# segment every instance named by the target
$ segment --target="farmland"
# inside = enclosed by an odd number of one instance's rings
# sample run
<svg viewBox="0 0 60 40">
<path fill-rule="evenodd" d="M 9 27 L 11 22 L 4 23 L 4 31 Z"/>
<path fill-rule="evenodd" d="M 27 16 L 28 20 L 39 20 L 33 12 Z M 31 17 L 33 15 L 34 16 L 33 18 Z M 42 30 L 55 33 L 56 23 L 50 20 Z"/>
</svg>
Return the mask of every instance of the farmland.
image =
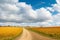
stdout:
<svg viewBox="0 0 60 40">
<path fill-rule="evenodd" d="M 60 40 L 60 27 L 40 27 L 42 28 L 38 27 L 39 28 L 35 27 L 37 28 L 29 28 L 27 29 L 35 32 L 44 36 L 49 37 L 56 39 L 59 39 Z"/>
<path fill-rule="evenodd" d="M 14 40 L 18 35 L 19 37 L 22 32 L 24 30 L 20 27 L 0 27 L 0 40 Z"/>
<path fill-rule="evenodd" d="M 28 39 L 33 40 L 54 40 L 56 39 L 60 40 L 60 27 L 24 27 L 24 28 L 21 26 L 22 27 L 18 26 L 19 27 L 13 26 L 2 26 L 4 27 L 0 27 L 0 40 L 30 40 Z M 22 35 L 21 36 L 21 34 L 22 34 Z"/>
</svg>

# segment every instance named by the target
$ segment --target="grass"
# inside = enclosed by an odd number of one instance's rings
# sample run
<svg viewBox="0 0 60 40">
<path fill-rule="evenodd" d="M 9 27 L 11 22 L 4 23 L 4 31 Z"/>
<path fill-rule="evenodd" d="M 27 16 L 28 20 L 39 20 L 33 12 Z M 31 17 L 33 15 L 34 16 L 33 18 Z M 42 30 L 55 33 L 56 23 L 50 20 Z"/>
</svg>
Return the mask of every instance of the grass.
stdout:
<svg viewBox="0 0 60 40">
<path fill-rule="evenodd" d="M 27 28 L 27 29 L 35 32 L 41 35 L 53 38 L 59 40 L 60 40 L 60 27 L 44 27 L 46 28 L 42 27 L 44 28 Z"/>
<path fill-rule="evenodd" d="M 20 27 L 0 27 L 0 40 L 14 40 L 16 37 L 20 36 L 23 31 L 24 30 Z"/>
</svg>

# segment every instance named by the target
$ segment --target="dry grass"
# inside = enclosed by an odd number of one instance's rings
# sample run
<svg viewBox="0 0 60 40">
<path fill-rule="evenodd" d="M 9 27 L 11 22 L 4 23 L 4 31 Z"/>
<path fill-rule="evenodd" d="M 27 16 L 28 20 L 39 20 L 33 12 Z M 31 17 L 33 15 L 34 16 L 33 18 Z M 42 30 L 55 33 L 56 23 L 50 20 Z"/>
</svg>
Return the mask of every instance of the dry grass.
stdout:
<svg viewBox="0 0 60 40">
<path fill-rule="evenodd" d="M 32 28 L 28 29 L 31 30 L 43 35 L 51 37 L 51 38 L 60 39 L 60 27 L 45 27 L 43 28 Z"/>
<path fill-rule="evenodd" d="M 20 35 L 22 32 L 22 28 L 18 27 L 0 27 L 0 40 L 12 40 L 16 37 Z"/>
</svg>

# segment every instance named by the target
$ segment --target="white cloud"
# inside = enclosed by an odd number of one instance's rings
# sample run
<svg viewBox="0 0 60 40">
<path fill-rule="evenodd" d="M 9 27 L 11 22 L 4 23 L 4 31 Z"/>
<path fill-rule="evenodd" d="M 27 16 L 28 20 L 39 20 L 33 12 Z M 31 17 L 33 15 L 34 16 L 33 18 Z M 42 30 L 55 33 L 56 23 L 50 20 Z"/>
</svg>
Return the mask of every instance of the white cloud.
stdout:
<svg viewBox="0 0 60 40">
<path fill-rule="evenodd" d="M 58 4 L 54 4 L 53 7 L 54 10 L 58 12 L 60 12 L 60 5 Z"/>
<path fill-rule="evenodd" d="M 55 22 L 60 22 L 60 13 L 58 13 L 58 14 L 53 16 Z"/>
<path fill-rule="evenodd" d="M 9 4 L 14 4 L 18 2 L 18 0 L 0 0 L 0 4 L 11 3 Z"/>
<path fill-rule="evenodd" d="M 52 10 L 59 12 L 60 12 L 60 0 L 56 0 L 56 3 L 51 5 L 54 6 L 50 8 L 47 8 L 51 10 L 51 8 L 53 9 Z"/>
<path fill-rule="evenodd" d="M 0 10 L 1 12 L 0 12 L 0 22 L 17 22 L 17 23 L 36 23 L 36 22 L 43 22 L 44 21 L 50 20 L 52 18 L 50 12 L 47 10 L 45 8 L 37 9 L 37 10 L 33 10 L 31 5 L 29 5 L 23 2 L 18 3 L 20 2 L 16 3 L 16 4 L 10 4 L 10 3 L 6 3 L 6 4 L 4 4 L 4 5 L 0 4 L 0 8 L 1 10 Z M 6 2 L 11 2 L 6 0 Z M 13 2 L 12 0 L 11 1 Z M 3 1 L 2 1 L 3 4 Z M 4 1 L 5 2 L 5 1 Z"/>
<path fill-rule="evenodd" d="M 56 0 L 57 4 L 59 4 L 60 6 L 60 0 Z"/>
<path fill-rule="evenodd" d="M 51 14 L 48 10 L 44 8 L 41 8 L 36 10 L 38 15 L 38 20 L 40 20 L 42 22 L 47 21 L 52 19 L 52 15 Z"/>
<path fill-rule="evenodd" d="M 51 12 L 54 12 L 54 9 L 51 7 L 50 7 L 45 8 Z"/>
<path fill-rule="evenodd" d="M 39 8 L 39 9 L 33 10 L 33 9 L 31 5 L 26 4 L 25 2 L 18 2 L 18 0 L 0 0 L 0 25 L 9 25 L 10 24 L 10 25 L 33 25 L 34 26 L 35 25 L 36 26 L 36 25 L 44 25 L 45 27 L 46 25 L 50 26 L 50 25 L 59 25 L 60 24 L 60 4 L 59 3 L 60 3 L 60 1 L 59 0 L 56 0 L 57 1 L 57 4 L 53 4 L 53 7 L 47 7 L 45 8 L 43 7 L 43 8 Z M 50 13 L 55 11 L 59 12 L 57 15 L 52 15 L 52 13 Z M 50 11 L 52 11 L 50 12 Z M 59 21 L 57 22 L 57 21 Z"/>
</svg>

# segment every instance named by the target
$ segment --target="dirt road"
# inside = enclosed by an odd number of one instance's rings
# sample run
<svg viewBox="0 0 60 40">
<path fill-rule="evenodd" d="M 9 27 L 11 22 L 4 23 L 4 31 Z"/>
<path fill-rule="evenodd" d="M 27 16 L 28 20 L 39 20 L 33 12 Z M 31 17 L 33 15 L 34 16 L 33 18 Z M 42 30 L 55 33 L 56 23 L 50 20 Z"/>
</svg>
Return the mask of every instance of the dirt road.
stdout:
<svg viewBox="0 0 60 40">
<path fill-rule="evenodd" d="M 23 28 L 23 32 L 21 36 L 16 39 L 17 40 L 32 40 L 32 36 L 29 31 Z"/>
<path fill-rule="evenodd" d="M 57 40 L 55 39 L 54 39 L 47 37 L 41 35 L 34 32 L 30 32 L 33 38 L 32 40 Z"/>
<path fill-rule="evenodd" d="M 53 39 L 40 35 L 34 32 L 29 31 L 23 28 L 23 34 L 15 40 L 56 40 L 54 39 Z"/>
</svg>

